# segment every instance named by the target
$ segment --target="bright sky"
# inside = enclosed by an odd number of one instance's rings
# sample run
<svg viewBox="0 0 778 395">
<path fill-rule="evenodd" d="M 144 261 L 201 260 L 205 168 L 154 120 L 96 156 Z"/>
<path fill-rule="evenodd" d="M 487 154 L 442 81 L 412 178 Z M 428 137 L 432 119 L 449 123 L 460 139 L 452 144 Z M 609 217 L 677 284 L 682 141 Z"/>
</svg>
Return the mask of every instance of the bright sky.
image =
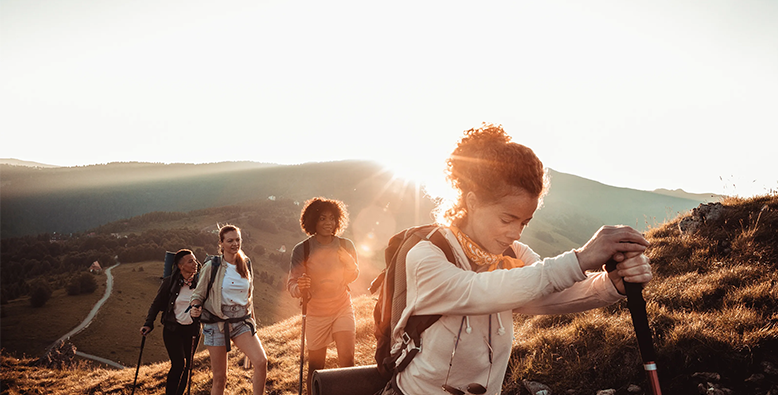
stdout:
<svg viewBox="0 0 778 395">
<path fill-rule="evenodd" d="M 325 1 L 1 0 L 0 7 L 0 156 L 67 166 L 122 161 L 181 162 L 192 163 L 243 160 L 284 164 L 347 159 L 376 159 L 389 164 L 437 170 L 464 130 L 488 122 L 502 124 L 517 142 L 532 147 L 547 167 L 617 186 L 641 189 L 667 188 L 748 196 L 778 189 L 778 4 L 775 0 L 529 1 Z"/>
</svg>

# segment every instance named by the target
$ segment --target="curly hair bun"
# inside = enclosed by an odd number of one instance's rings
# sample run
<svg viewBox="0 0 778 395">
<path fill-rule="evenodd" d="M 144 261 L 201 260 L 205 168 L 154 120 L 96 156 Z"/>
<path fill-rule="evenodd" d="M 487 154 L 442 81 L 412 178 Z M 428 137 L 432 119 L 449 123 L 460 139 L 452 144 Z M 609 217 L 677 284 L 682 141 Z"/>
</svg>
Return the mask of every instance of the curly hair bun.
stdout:
<svg viewBox="0 0 778 395">
<path fill-rule="evenodd" d="M 486 201 L 493 201 L 510 193 L 512 189 L 517 188 L 541 199 L 547 189 L 547 176 L 542 163 L 530 148 L 512 141 L 511 137 L 503 129 L 501 125 L 483 123 L 481 127 L 467 130 L 455 149 L 447 160 L 447 178 L 459 195 L 459 201 L 446 216 L 452 219 L 463 216 L 465 208 L 462 199 L 468 192 L 473 192 Z"/>
<path fill-rule="evenodd" d="M 504 131 L 501 125 L 488 124 L 484 123 L 482 127 L 477 129 L 470 129 L 464 132 L 464 136 L 460 141 L 458 145 L 458 149 L 477 149 L 481 147 L 497 146 L 503 144 L 510 143 L 512 138 Z"/>
</svg>

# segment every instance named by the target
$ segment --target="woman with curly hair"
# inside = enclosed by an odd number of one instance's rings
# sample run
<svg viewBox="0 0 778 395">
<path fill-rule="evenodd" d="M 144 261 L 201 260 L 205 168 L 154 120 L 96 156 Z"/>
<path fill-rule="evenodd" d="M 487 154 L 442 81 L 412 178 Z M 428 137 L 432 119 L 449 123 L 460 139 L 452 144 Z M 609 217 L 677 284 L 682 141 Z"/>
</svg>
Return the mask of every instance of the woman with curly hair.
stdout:
<svg viewBox="0 0 778 395">
<path fill-rule="evenodd" d="M 293 249 L 287 287 L 291 295 L 296 298 L 305 298 L 307 305 L 306 343 L 308 350 L 308 368 L 307 383 L 308 393 L 311 393 L 311 379 L 313 371 L 324 368 L 327 346 L 334 340 L 338 354 L 338 363 L 340 367 L 354 366 L 355 338 L 356 326 L 354 313 L 348 285 L 357 279 L 359 273 L 356 250 L 352 240 L 339 237 L 348 226 L 348 212 L 344 203 L 337 200 L 318 197 L 308 200 L 302 210 L 300 221 L 301 228 L 309 237 L 297 244 Z"/>
<path fill-rule="evenodd" d="M 611 304 L 624 297 L 624 282 L 645 283 L 652 279 L 648 258 L 642 254 L 649 244 L 640 233 L 627 226 L 604 226 L 583 247 L 566 252 L 556 257 L 542 259 L 529 247 L 519 241 L 548 188 L 547 174 L 541 162 L 530 148 L 513 142 L 501 126 L 485 124 L 480 128 L 467 130 L 447 161 L 447 177 L 458 196 L 449 207 L 439 209 L 439 230 L 451 247 L 454 262 L 449 261 L 441 249 L 428 240 L 422 240 L 410 249 L 406 257 L 407 303 L 392 333 L 392 353 L 407 356 L 414 349 L 421 348 L 409 363 L 401 356 L 397 363 L 407 364 L 402 371 L 397 372 L 384 390 L 383 394 L 430 394 L 444 391 L 453 394 L 499 394 L 509 361 L 513 337 L 512 314 L 558 314 L 582 311 Z M 405 326 L 410 316 L 441 315 L 439 319 L 421 333 L 420 345 L 406 339 Z M 609 273 L 602 271 L 603 265 L 612 258 L 618 262 L 617 269 Z"/>
</svg>

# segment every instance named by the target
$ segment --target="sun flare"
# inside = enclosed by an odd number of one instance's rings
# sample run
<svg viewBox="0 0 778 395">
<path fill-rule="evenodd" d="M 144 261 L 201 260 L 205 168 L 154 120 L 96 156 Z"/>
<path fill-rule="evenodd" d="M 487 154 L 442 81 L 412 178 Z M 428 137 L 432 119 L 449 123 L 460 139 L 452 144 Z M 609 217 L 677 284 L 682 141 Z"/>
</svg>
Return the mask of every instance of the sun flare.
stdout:
<svg viewBox="0 0 778 395">
<path fill-rule="evenodd" d="M 450 188 L 445 179 L 444 169 L 442 165 L 429 158 L 423 160 L 404 158 L 390 161 L 381 161 L 382 166 L 393 175 L 393 179 L 398 180 L 406 184 L 410 188 L 417 188 L 422 192 L 431 197 L 436 198 L 445 197 L 450 194 Z"/>
</svg>

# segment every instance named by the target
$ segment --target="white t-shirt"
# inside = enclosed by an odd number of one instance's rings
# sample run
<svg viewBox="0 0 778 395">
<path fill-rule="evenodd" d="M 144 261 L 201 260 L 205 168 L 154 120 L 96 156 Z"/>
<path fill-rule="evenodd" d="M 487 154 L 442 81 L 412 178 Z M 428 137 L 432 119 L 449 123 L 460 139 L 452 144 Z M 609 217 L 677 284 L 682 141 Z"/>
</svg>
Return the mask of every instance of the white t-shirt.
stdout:
<svg viewBox="0 0 778 395">
<path fill-rule="evenodd" d="M 181 289 L 179 294 L 175 302 L 174 312 L 176 317 L 177 322 L 182 325 L 189 325 L 193 323 L 192 318 L 187 310 L 190 304 L 190 300 L 194 290 L 188 286 L 184 285 Z"/>
<path fill-rule="evenodd" d="M 223 303 L 226 305 L 237 305 L 244 306 L 248 305 L 249 280 L 240 276 L 235 265 L 225 261 L 227 263 L 227 267 L 222 285 L 222 291 Z"/>
</svg>

